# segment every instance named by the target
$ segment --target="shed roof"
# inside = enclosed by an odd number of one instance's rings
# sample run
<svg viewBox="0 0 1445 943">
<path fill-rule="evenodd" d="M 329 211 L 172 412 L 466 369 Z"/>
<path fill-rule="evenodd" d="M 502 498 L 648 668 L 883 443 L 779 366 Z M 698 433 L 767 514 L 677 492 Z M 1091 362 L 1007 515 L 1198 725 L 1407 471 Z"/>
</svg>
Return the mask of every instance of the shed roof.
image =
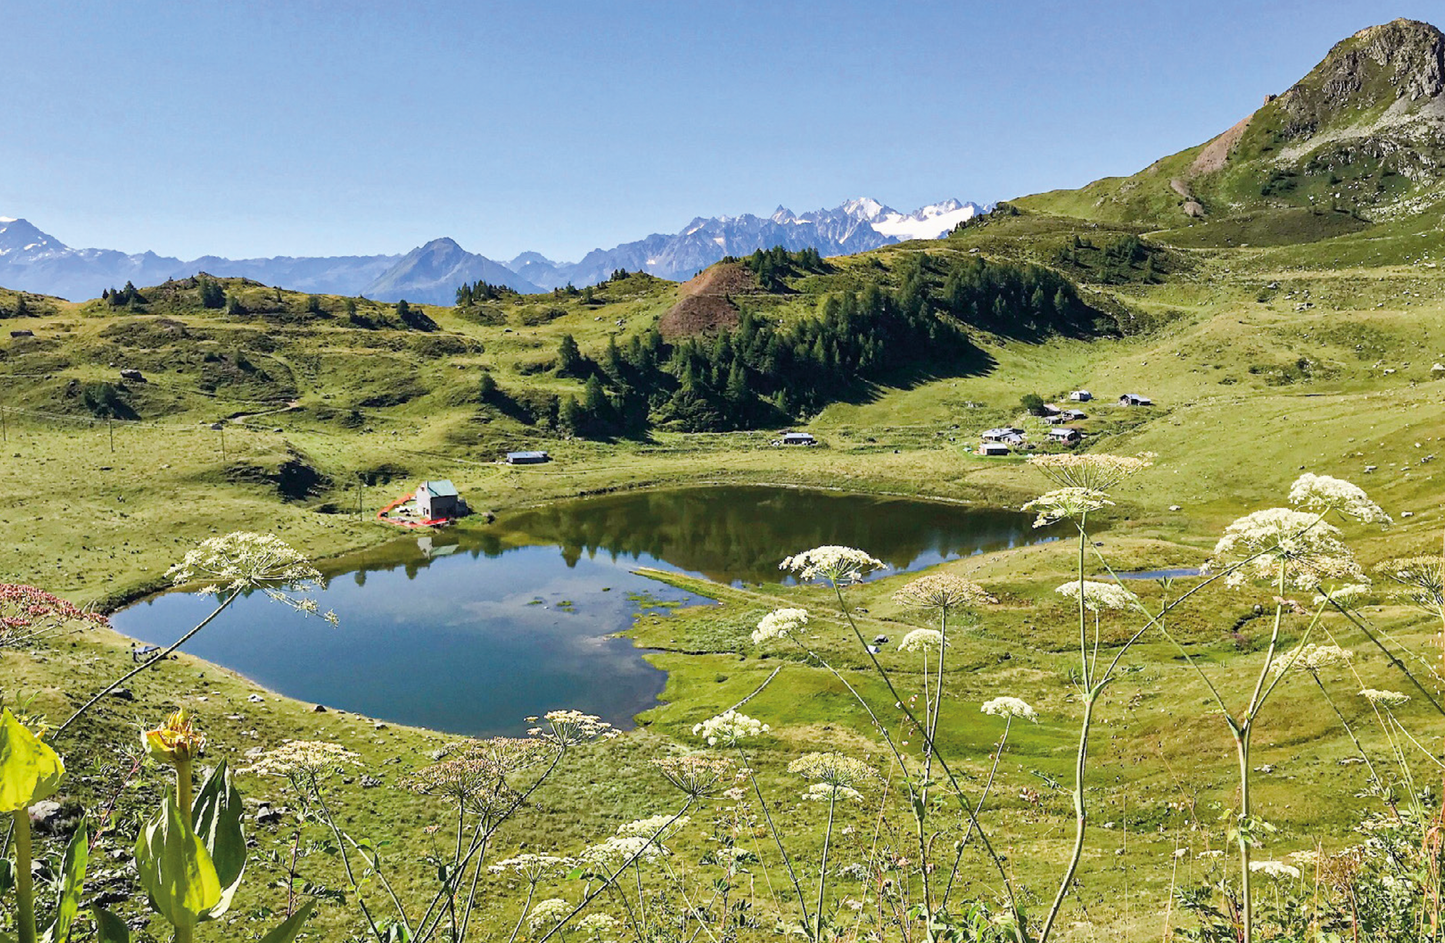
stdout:
<svg viewBox="0 0 1445 943">
<path fill-rule="evenodd" d="M 528 451 L 516 451 L 506 453 L 507 459 L 539 459 L 546 458 L 548 454 L 546 451 L 534 450 Z"/>
<path fill-rule="evenodd" d="M 458 491 L 455 485 L 449 480 L 423 481 L 417 491 L 424 490 L 434 497 L 458 496 Z"/>
</svg>

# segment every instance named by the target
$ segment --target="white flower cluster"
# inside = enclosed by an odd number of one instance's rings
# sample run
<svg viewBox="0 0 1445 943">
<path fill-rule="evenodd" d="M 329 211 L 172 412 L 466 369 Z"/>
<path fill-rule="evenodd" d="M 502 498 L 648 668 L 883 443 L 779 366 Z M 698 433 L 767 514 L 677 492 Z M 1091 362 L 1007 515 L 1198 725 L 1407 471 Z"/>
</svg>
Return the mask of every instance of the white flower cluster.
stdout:
<svg viewBox="0 0 1445 943">
<path fill-rule="evenodd" d="M 579 745 L 599 739 L 609 739 L 619 736 L 619 732 L 595 715 L 588 714 L 575 710 L 553 710 L 540 718 L 547 724 L 530 727 L 528 735 L 548 741 L 564 748 Z M 528 717 L 529 722 L 538 723 L 538 717 Z"/>
<path fill-rule="evenodd" d="M 210 595 L 220 591 L 235 592 L 259 588 L 273 599 L 306 614 L 316 614 L 319 610 L 314 599 L 292 596 L 287 591 L 303 593 L 316 591 L 322 575 L 301 553 L 274 535 L 249 532 L 235 532 L 205 540 L 185 554 L 181 562 L 171 567 L 166 574 L 175 586 L 204 584 L 197 592 L 201 595 Z M 329 611 L 323 615 L 332 625 L 338 621 L 335 614 Z"/>
<path fill-rule="evenodd" d="M 1139 599 L 1133 592 L 1116 583 L 1086 580 L 1082 582 L 1082 594 L 1085 608 L 1093 612 L 1104 610 L 1129 610 L 1139 606 Z M 1077 603 L 1081 593 L 1080 581 L 1075 580 L 1062 584 L 1056 588 L 1056 593 Z"/>
<path fill-rule="evenodd" d="M 1037 455 L 1030 457 L 1029 463 L 1066 488 L 1076 488 L 1097 491 L 1105 491 L 1130 476 L 1152 465 L 1153 453 L 1142 453 L 1137 458 L 1099 453 L 1071 453 L 1055 455 Z"/>
<path fill-rule="evenodd" d="M 1272 508 L 1251 513 L 1229 524 L 1216 546 L 1213 557 L 1205 567 L 1206 572 L 1233 568 L 1225 578 L 1226 585 L 1237 588 L 1252 580 L 1275 582 L 1283 566 L 1286 586 L 1301 589 L 1309 589 L 1328 579 L 1360 580 L 1364 575 L 1347 547 L 1340 541 L 1338 528 L 1319 520 L 1317 515 L 1285 508 Z"/>
<path fill-rule="evenodd" d="M 1300 870 L 1293 866 L 1277 860 L 1263 860 L 1259 861 L 1251 861 L 1249 867 L 1251 872 L 1261 873 L 1276 879 L 1285 878 L 1298 879 L 1301 875 Z"/>
<path fill-rule="evenodd" d="M 524 853 L 489 865 L 488 870 L 495 874 L 511 871 L 522 877 L 531 884 L 539 883 L 544 877 L 562 870 L 570 865 L 569 859 L 550 855 Z"/>
<path fill-rule="evenodd" d="M 1037 713 L 1028 703 L 1016 697 L 1008 696 L 1000 696 L 985 702 L 980 709 L 982 713 L 1009 718 L 1020 718 L 1031 721 L 1037 722 Z"/>
<path fill-rule="evenodd" d="M 769 613 L 760 620 L 751 637 L 754 644 L 758 645 L 770 640 L 788 638 L 801 631 L 808 622 L 808 610 L 801 608 L 780 608 Z"/>
<path fill-rule="evenodd" d="M 533 907 L 527 918 L 530 931 L 534 934 L 557 925 L 571 913 L 574 907 L 562 898 L 550 898 L 539 902 Z"/>
<path fill-rule="evenodd" d="M 614 917 L 604 913 L 594 913 L 588 915 L 580 920 L 577 925 L 578 929 L 588 936 L 588 940 L 596 940 L 611 939 L 617 931 L 618 923 Z"/>
<path fill-rule="evenodd" d="M 301 773 L 318 778 L 348 766 L 362 766 L 360 757 L 354 752 L 332 742 L 287 740 L 281 745 L 261 754 L 254 763 L 243 771 L 265 776 L 288 776 L 294 773 Z"/>
<path fill-rule="evenodd" d="M 887 568 L 883 562 L 858 549 L 836 545 L 825 545 L 786 558 L 780 565 L 781 570 L 792 572 L 802 582 L 820 579 L 839 585 L 858 582 L 871 571 Z"/>
<path fill-rule="evenodd" d="M 840 786 L 850 786 L 872 778 L 877 774 L 872 767 L 861 761 L 837 752 L 815 752 L 806 754 L 791 762 L 788 767 L 789 772 L 825 783 Z"/>
<path fill-rule="evenodd" d="M 1318 607 L 1323 607 L 1333 601 L 1343 606 L 1347 606 L 1373 591 L 1373 587 L 1367 582 L 1362 583 L 1349 583 L 1328 588 L 1325 593 L 1316 594 L 1313 599 L 1313 604 Z"/>
<path fill-rule="evenodd" d="M 1307 473 L 1300 476 L 1293 484 L 1289 493 L 1289 503 L 1296 507 L 1319 512 L 1332 510 L 1366 523 L 1391 524 L 1391 518 L 1357 486 L 1347 481 L 1333 477 Z"/>
<path fill-rule="evenodd" d="M 1365 688 L 1358 693 L 1373 705 L 1387 709 L 1394 709 L 1402 706 L 1410 700 L 1409 696 L 1400 692 Z"/>
<path fill-rule="evenodd" d="M 681 816 L 674 819 L 672 815 L 662 814 L 637 820 L 619 826 L 616 833 L 618 837 L 628 838 L 632 837 L 655 838 L 660 841 L 670 837 L 691 822 L 689 816 Z"/>
<path fill-rule="evenodd" d="M 1314 673 L 1329 667 L 1344 667 L 1349 665 L 1354 656 L 1353 652 L 1336 645 L 1318 645 L 1314 643 L 1308 643 L 1293 650 L 1274 663 L 1271 668 L 1275 674 L 1281 674 L 1294 669 L 1302 670 Z"/>
<path fill-rule="evenodd" d="M 625 837 L 617 836 L 611 837 L 584 850 L 579 857 L 582 862 L 602 866 L 615 865 L 627 862 L 642 863 L 650 863 L 668 854 L 665 848 L 648 836 L 633 835 Z"/>
<path fill-rule="evenodd" d="M 1046 493 L 1022 506 L 1022 510 L 1038 512 L 1033 526 L 1037 528 L 1047 526 L 1065 519 L 1078 519 L 1090 512 L 1115 504 L 1106 498 L 1104 492 L 1091 488 L 1067 487 Z"/>
<path fill-rule="evenodd" d="M 859 791 L 851 787 L 823 782 L 811 784 L 802 795 L 802 799 L 814 801 L 861 801 L 863 797 Z"/>
<path fill-rule="evenodd" d="M 945 643 L 943 633 L 939 630 L 928 628 L 920 628 L 908 632 L 900 642 L 899 651 L 908 652 L 918 651 L 926 653 L 940 650 Z"/>
<path fill-rule="evenodd" d="M 975 608 L 988 604 L 996 604 L 999 600 L 974 582 L 948 573 L 937 573 L 923 576 L 910 582 L 892 596 L 893 600 L 903 606 L 914 609 L 925 610 L 947 611 L 958 608 Z"/>
<path fill-rule="evenodd" d="M 722 714 L 713 717 L 694 726 L 692 730 L 693 734 L 700 736 L 711 746 L 723 745 L 728 746 L 734 745 L 746 738 L 758 736 L 770 730 L 770 726 L 730 708 Z"/>
</svg>

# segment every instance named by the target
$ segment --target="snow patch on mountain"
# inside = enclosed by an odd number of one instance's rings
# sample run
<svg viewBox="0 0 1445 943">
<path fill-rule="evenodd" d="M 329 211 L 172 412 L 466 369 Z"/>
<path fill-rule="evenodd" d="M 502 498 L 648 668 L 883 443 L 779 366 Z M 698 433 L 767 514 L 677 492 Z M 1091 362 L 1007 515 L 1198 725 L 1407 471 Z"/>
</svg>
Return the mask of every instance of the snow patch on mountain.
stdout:
<svg viewBox="0 0 1445 943">
<path fill-rule="evenodd" d="M 982 207 L 974 203 L 961 203 L 954 198 L 940 203 L 932 204 L 907 215 L 891 211 L 871 219 L 870 224 L 880 233 L 902 239 L 936 239 L 949 232 L 958 224 L 974 218 L 984 212 Z"/>
</svg>

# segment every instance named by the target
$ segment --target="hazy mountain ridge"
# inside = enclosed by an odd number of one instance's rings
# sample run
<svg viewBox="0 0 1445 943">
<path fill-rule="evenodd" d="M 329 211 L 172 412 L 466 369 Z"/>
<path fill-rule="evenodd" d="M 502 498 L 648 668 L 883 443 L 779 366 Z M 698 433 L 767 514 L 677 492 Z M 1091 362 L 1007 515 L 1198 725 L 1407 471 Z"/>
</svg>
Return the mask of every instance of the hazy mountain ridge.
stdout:
<svg viewBox="0 0 1445 943">
<path fill-rule="evenodd" d="M 507 263 L 466 251 L 449 237 L 438 238 L 403 255 L 312 257 L 283 256 L 237 259 L 208 255 L 187 261 L 150 252 L 128 254 L 117 250 L 72 248 L 23 219 L 0 218 L 0 284 L 16 289 L 80 300 L 131 282 L 148 285 L 205 272 L 218 277 L 240 277 L 303 292 L 365 296 L 379 300 L 450 304 L 460 283 L 482 280 L 532 294 L 571 284 L 579 287 L 603 282 L 616 270 L 643 271 L 661 277 L 683 281 L 727 255 L 743 255 L 780 244 L 793 251 L 813 247 L 825 255 L 853 254 L 909 238 L 936 238 L 961 221 L 985 211 L 976 204 L 949 200 L 904 215 L 870 199 L 856 199 L 834 208 L 796 214 L 780 206 L 770 218 L 751 215 L 695 218 L 676 234 L 655 234 L 607 249 L 594 249 L 576 263 L 553 261 L 536 252 L 523 252 Z"/>
</svg>

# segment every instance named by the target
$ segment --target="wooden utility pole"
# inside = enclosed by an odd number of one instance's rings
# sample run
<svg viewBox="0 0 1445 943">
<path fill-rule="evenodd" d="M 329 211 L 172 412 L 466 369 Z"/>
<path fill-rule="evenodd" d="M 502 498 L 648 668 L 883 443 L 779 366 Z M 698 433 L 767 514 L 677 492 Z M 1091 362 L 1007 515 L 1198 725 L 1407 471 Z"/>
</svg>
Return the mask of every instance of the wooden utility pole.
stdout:
<svg viewBox="0 0 1445 943">
<path fill-rule="evenodd" d="M 110 452 L 113 454 L 115 450 L 114 447 L 113 424 L 111 416 L 106 418 L 109 441 Z"/>
<path fill-rule="evenodd" d="M 220 439 L 223 463 L 227 461 L 227 456 L 225 442 L 225 428 L 223 424 L 219 429 L 220 433 Z"/>
</svg>

